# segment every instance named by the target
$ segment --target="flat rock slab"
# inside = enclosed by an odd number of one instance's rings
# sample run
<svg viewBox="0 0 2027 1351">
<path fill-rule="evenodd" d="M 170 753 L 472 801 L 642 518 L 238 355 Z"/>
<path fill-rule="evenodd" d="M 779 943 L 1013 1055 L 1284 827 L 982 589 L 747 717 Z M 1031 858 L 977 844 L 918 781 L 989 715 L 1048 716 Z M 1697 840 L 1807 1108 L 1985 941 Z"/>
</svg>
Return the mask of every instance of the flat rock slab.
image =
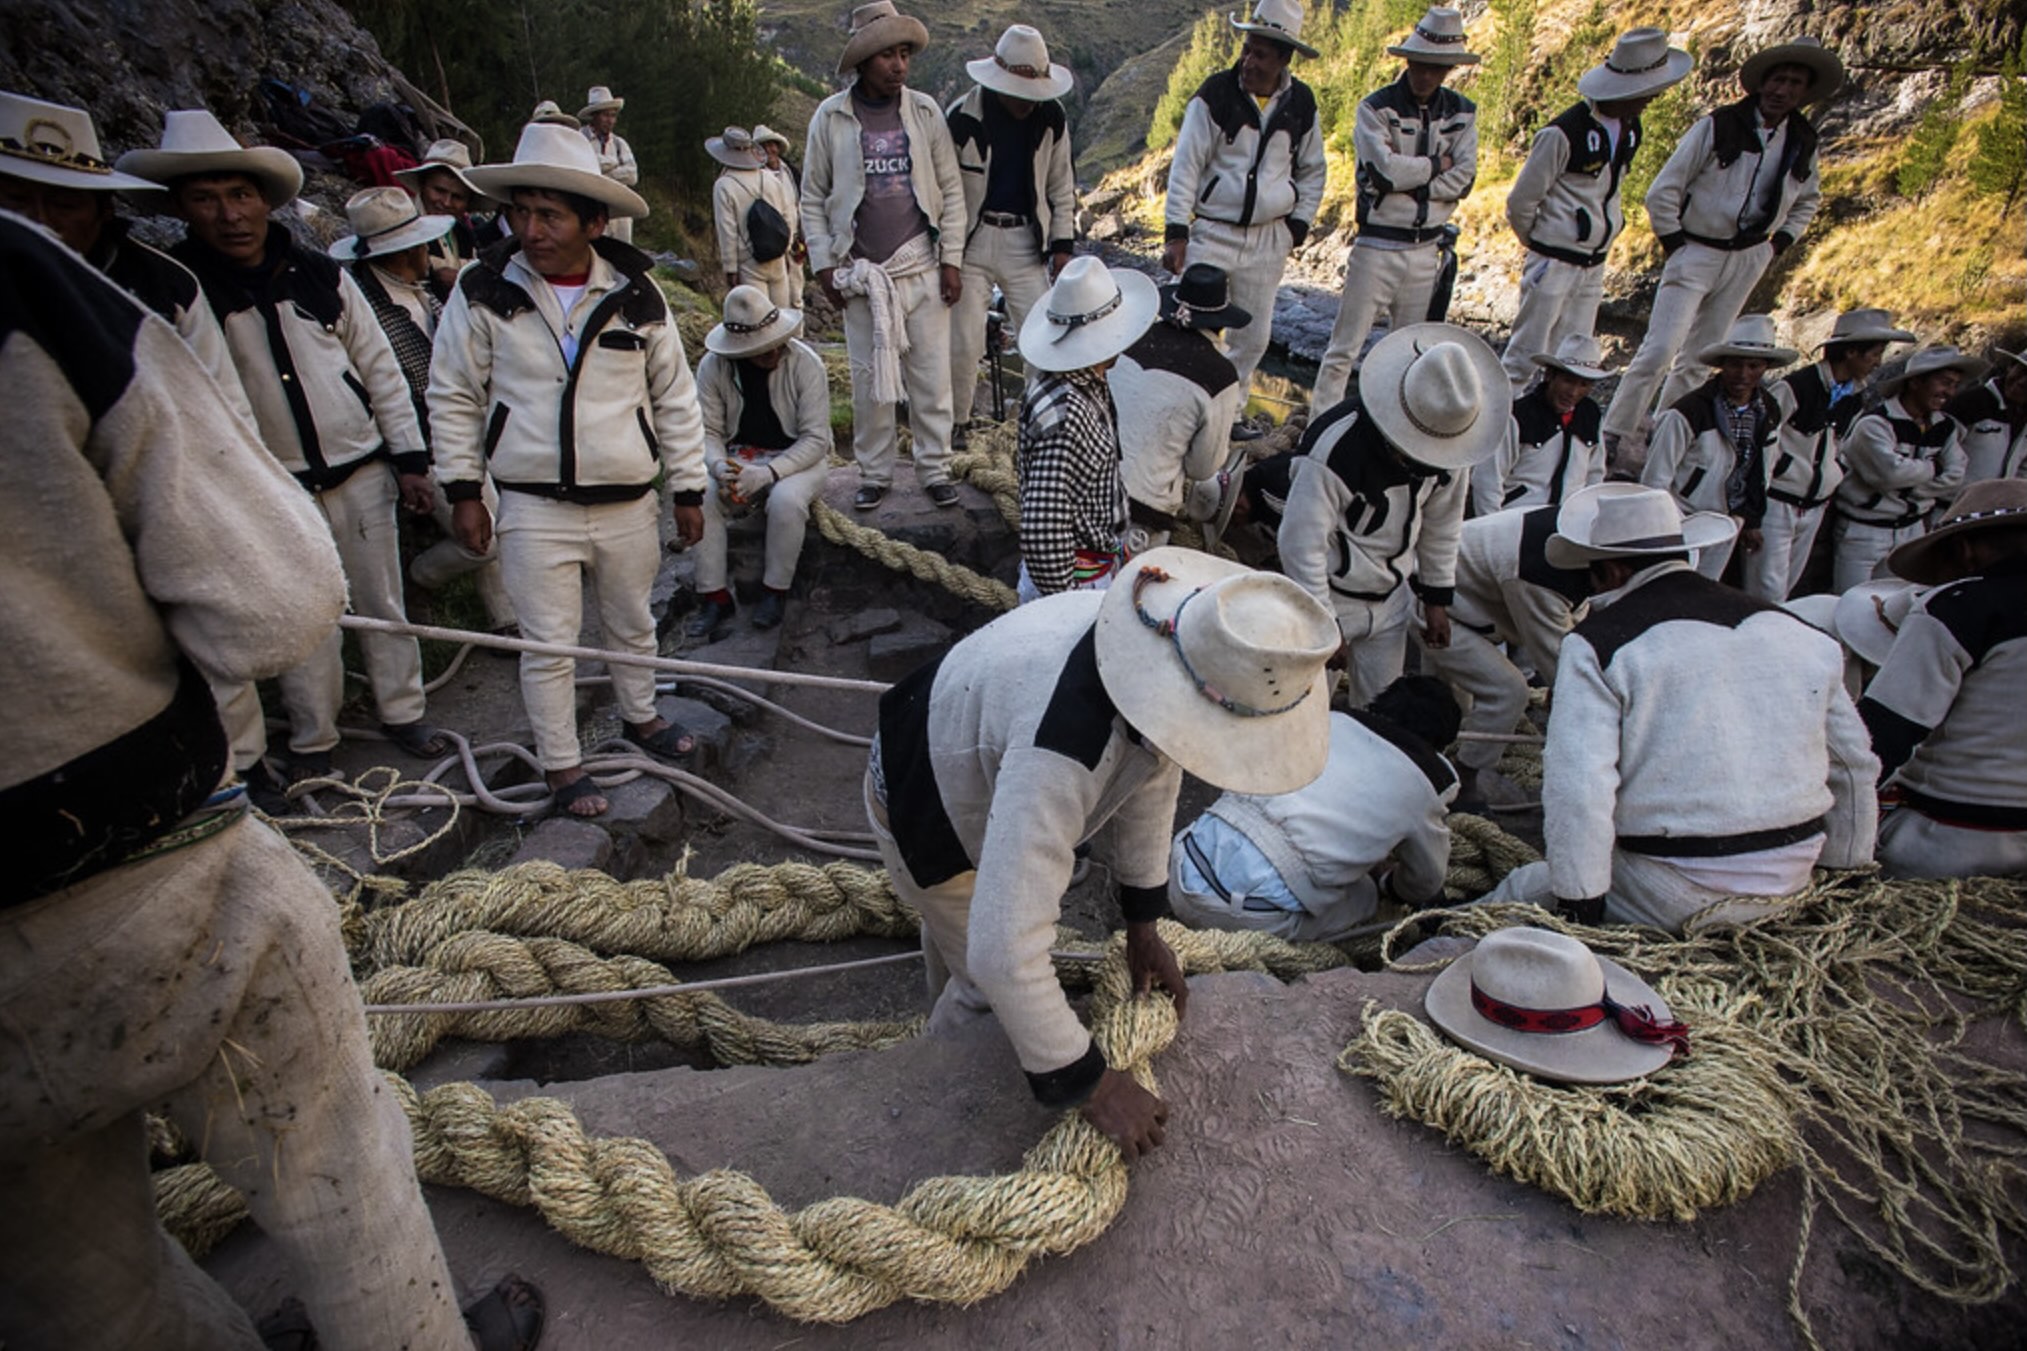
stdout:
<svg viewBox="0 0 2027 1351">
<path fill-rule="evenodd" d="M 796 1326 L 751 1299 L 715 1305 L 661 1294 L 640 1266 L 576 1250 L 533 1215 L 460 1191 L 432 1189 L 430 1199 L 456 1277 L 468 1286 L 516 1270 L 547 1292 L 549 1351 L 649 1348 L 1096 1347 L 1790 1347 L 1798 1344 L 1784 1307 L 1797 1230 L 1799 1183 L 1791 1171 L 1742 1204 L 1687 1225 L 1588 1219 L 1549 1195 L 1497 1177 L 1426 1128 L 1385 1118 L 1369 1085 L 1334 1068 L 1367 998 L 1414 1009 L 1427 978 L 1340 971 L 1289 987 L 1253 974 L 1197 978 L 1185 1030 L 1156 1068 L 1173 1111 L 1167 1145 L 1135 1168 L 1127 1207 L 1106 1235 L 1076 1254 L 1034 1263 L 1010 1290 L 969 1310 L 900 1304 L 842 1328 Z M 592 1133 L 642 1135 L 667 1151 L 681 1172 L 738 1166 L 790 1207 L 844 1193 L 890 1202 L 925 1176 L 1013 1169 L 1052 1119 L 1032 1102 L 997 1026 L 987 1019 L 957 1035 L 790 1069 L 664 1070 L 544 1087 L 525 1082 L 489 1085 L 504 1099 L 551 1091 L 571 1103 Z M 1802 1292 L 1826 1347 L 2014 1345 L 2022 1300 L 1965 1310 L 1924 1297 L 1863 1254 L 1849 1235 L 1821 1221 Z M 206 1265 L 256 1313 L 273 1308 L 290 1289 L 276 1257 L 254 1234 L 238 1233 Z"/>
</svg>

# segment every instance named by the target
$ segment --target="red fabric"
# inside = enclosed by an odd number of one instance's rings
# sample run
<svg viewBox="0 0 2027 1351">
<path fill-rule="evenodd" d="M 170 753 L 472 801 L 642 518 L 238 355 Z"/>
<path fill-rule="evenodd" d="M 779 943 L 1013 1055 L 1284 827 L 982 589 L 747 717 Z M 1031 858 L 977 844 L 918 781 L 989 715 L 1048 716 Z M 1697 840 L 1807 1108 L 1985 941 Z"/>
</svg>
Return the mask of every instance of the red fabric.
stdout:
<svg viewBox="0 0 2027 1351">
<path fill-rule="evenodd" d="M 1513 1005 L 1485 993 L 1473 982 L 1471 986 L 1472 1005 L 1481 1017 L 1511 1030 L 1533 1034 L 1558 1034 L 1588 1030 L 1612 1018 L 1623 1035 L 1646 1044 L 1671 1044 L 1676 1055 L 1689 1053 L 1688 1027 L 1679 1021 L 1659 1022 L 1644 1005 L 1632 1007 L 1617 1004 L 1607 996 L 1594 1004 L 1565 1009 L 1542 1010 Z"/>
<path fill-rule="evenodd" d="M 582 287 L 588 285 L 590 274 L 588 270 L 582 273 L 572 274 L 545 275 L 545 279 L 553 286 L 568 288 Z"/>
<path fill-rule="evenodd" d="M 341 152 L 346 171 L 355 181 L 367 186 L 403 186 L 402 181 L 394 176 L 396 171 L 416 167 L 419 161 L 397 148 L 382 144 L 365 149 L 346 149 Z"/>
</svg>

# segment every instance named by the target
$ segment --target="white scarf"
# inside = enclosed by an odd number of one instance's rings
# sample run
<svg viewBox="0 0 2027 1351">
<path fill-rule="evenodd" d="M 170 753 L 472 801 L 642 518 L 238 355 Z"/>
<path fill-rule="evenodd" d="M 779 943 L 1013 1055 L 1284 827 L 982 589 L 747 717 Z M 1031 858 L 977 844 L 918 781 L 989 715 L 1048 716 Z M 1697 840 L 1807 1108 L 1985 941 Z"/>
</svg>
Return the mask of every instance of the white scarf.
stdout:
<svg viewBox="0 0 2027 1351">
<path fill-rule="evenodd" d="M 926 232 L 901 245 L 883 264 L 857 258 L 835 269 L 831 283 L 844 296 L 864 296 L 871 312 L 874 341 L 870 361 L 863 363 L 870 369 L 872 399 L 879 404 L 898 404 L 904 397 L 901 360 L 910 350 L 905 324 L 901 322 L 894 280 L 918 274 L 934 264 L 932 237 Z"/>
</svg>

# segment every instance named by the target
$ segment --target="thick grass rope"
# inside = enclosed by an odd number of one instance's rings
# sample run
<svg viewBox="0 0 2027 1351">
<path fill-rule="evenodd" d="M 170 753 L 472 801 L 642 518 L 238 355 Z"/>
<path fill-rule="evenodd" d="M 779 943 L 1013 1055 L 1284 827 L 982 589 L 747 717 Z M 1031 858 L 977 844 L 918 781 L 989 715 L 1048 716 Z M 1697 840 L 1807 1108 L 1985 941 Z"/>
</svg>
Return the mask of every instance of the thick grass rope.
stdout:
<svg viewBox="0 0 2027 1351">
<path fill-rule="evenodd" d="M 826 540 L 855 550 L 886 567 L 938 585 L 964 599 L 994 611 L 1011 611 L 1019 601 L 1011 587 L 954 563 L 934 551 L 922 549 L 889 536 L 875 528 L 851 520 L 821 499 L 812 502 L 811 521 Z"/>
</svg>

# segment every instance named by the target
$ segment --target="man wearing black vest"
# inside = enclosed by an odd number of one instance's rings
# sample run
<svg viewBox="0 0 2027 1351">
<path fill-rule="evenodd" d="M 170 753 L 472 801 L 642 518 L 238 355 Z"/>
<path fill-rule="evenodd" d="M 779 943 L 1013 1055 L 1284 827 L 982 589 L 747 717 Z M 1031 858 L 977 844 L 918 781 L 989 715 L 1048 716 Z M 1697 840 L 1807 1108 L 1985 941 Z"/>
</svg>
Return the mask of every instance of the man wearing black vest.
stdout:
<svg viewBox="0 0 2027 1351">
<path fill-rule="evenodd" d="M 1878 382 L 1883 404 L 1856 420 L 1842 448 L 1847 474 L 1836 490 L 1836 524 L 1833 587 L 1840 594 L 1874 577 L 1877 567 L 1895 548 L 1925 533 L 1930 514 L 1953 497 L 1968 473 L 1959 424 L 1940 410 L 1954 397 L 1962 380 L 1982 377 L 1986 364 L 1949 346 L 1934 346 L 1915 352 L 1898 374 Z"/>
</svg>

